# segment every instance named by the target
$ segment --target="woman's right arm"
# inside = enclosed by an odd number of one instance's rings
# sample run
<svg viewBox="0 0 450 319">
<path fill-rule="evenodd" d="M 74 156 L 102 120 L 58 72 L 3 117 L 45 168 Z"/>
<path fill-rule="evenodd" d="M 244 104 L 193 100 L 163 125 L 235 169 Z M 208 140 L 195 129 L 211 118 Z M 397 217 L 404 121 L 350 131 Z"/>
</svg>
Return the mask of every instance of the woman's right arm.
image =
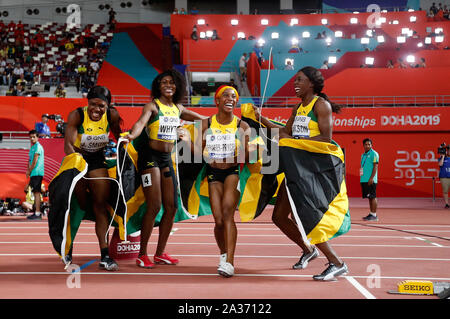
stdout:
<svg viewBox="0 0 450 319">
<path fill-rule="evenodd" d="M 133 140 L 139 136 L 142 132 L 142 131 L 145 127 L 152 116 L 152 114 L 157 112 L 156 106 L 152 101 L 144 106 L 141 116 L 133 126 L 129 133 L 124 138 L 128 139 L 129 141 Z"/>
</svg>

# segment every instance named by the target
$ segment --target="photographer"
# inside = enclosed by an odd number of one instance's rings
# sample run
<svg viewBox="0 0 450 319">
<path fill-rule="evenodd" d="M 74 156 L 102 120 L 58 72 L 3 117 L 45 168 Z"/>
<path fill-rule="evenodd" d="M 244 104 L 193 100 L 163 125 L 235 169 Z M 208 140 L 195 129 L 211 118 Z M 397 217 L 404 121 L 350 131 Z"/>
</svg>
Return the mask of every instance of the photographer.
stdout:
<svg viewBox="0 0 450 319">
<path fill-rule="evenodd" d="M 443 195 L 445 203 L 445 208 L 450 208 L 448 198 L 448 194 L 450 186 L 450 145 L 443 144 L 438 148 L 438 152 L 440 156 L 439 163 L 440 169 L 439 176 L 442 187 Z"/>
<path fill-rule="evenodd" d="M 43 114 L 41 118 L 42 121 L 35 124 L 35 130 L 37 131 L 39 139 L 40 138 L 50 138 L 51 136 L 50 129 L 48 125 L 47 124 L 49 120 L 49 115 L 47 114 Z"/>
</svg>

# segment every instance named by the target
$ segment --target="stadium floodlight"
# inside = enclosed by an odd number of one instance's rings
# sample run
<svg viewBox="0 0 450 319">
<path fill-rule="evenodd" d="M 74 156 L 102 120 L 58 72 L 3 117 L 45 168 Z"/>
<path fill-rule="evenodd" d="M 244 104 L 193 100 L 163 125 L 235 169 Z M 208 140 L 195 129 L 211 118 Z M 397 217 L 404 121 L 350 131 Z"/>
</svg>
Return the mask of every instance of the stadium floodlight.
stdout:
<svg viewBox="0 0 450 319">
<path fill-rule="evenodd" d="M 272 32 L 271 37 L 273 39 L 279 39 L 279 33 L 277 32 Z"/>
<path fill-rule="evenodd" d="M 415 56 L 413 55 L 409 55 L 406 57 L 406 61 L 409 63 L 414 63 L 415 61 Z"/>
<path fill-rule="evenodd" d="M 311 36 L 309 31 L 305 31 L 302 33 L 302 37 L 305 38 L 310 38 L 310 36 Z"/>
<path fill-rule="evenodd" d="M 296 45 L 300 42 L 299 41 L 298 39 L 294 37 L 294 38 L 291 39 L 291 43 L 292 45 Z"/>
<path fill-rule="evenodd" d="M 245 33 L 243 32 L 238 32 L 237 35 L 238 39 L 245 39 Z"/>
<path fill-rule="evenodd" d="M 268 19 L 261 19 L 261 25 L 268 25 Z"/>
<path fill-rule="evenodd" d="M 438 34 L 443 33 L 443 28 L 439 27 L 435 29 L 435 33 Z"/>
<path fill-rule="evenodd" d="M 423 43 L 421 42 L 420 42 L 416 45 L 419 47 L 423 47 Z"/>
<path fill-rule="evenodd" d="M 377 35 L 377 39 L 378 43 L 384 43 L 385 41 L 385 39 L 383 35 L 379 35 L 378 37 Z"/>
<path fill-rule="evenodd" d="M 259 46 L 263 46 L 265 44 L 265 40 L 262 38 L 260 38 L 260 40 L 259 38 L 257 42 Z"/>
<path fill-rule="evenodd" d="M 369 44 L 370 40 L 370 39 L 366 37 L 362 37 L 364 38 L 361 38 L 361 44 Z"/>
<path fill-rule="evenodd" d="M 298 21 L 299 22 L 297 18 L 292 18 L 290 21 L 290 25 L 293 26 L 294 25 L 298 25 Z"/>
<path fill-rule="evenodd" d="M 206 33 L 203 31 L 200 32 L 200 37 L 201 39 L 205 39 L 206 37 Z"/>
<path fill-rule="evenodd" d="M 406 37 L 404 36 L 398 36 L 397 39 L 397 43 L 405 43 L 406 41 Z"/>
<path fill-rule="evenodd" d="M 444 36 L 436 36 L 435 38 L 435 42 L 438 43 L 442 43 L 444 40 Z"/>
<path fill-rule="evenodd" d="M 365 60 L 365 64 L 369 65 L 373 65 L 374 63 L 374 58 L 372 57 L 366 57 Z"/>
<path fill-rule="evenodd" d="M 425 41 L 424 39 L 425 44 L 431 44 L 432 40 L 431 37 L 425 37 Z"/>
<path fill-rule="evenodd" d="M 358 23 L 358 19 L 356 18 L 351 18 L 350 21 L 351 24 L 357 24 Z"/>
<path fill-rule="evenodd" d="M 415 16 L 411 16 L 409 20 L 411 21 L 409 22 L 416 22 L 417 21 L 417 17 Z"/>
<path fill-rule="evenodd" d="M 336 38 L 340 38 L 343 37 L 343 32 L 341 31 L 335 31 L 335 36 Z"/>
<path fill-rule="evenodd" d="M 232 19 L 231 21 L 231 25 L 238 25 L 239 21 L 236 19 Z"/>
<path fill-rule="evenodd" d="M 205 25 L 205 19 L 198 19 L 197 21 L 197 25 Z"/>
<path fill-rule="evenodd" d="M 321 19 L 321 20 L 322 25 L 324 25 L 328 24 L 328 20 L 326 19 Z"/>
<path fill-rule="evenodd" d="M 333 64 L 336 63 L 337 59 L 336 56 L 329 56 L 328 61 L 329 64 Z"/>
</svg>

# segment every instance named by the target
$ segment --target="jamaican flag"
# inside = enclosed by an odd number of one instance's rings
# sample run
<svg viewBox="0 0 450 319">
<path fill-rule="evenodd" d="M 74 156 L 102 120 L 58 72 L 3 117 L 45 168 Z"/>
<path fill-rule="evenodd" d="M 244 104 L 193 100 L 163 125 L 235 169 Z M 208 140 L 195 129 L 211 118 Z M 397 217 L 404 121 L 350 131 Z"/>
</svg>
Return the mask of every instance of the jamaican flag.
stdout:
<svg viewBox="0 0 450 319">
<path fill-rule="evenodd" d="M 240 164 L 238 189 L 240 192 L 240 197 L 238 205 L 240 220 L 244 222 L 250 221 L 259 216 L 270 201 L 277 188 L 277 181 L 275 176 L 266 176 L 261 173 L 262 162 L 257 145 L 263 146 L 263 142 L 258 136 L 254 136 L 248 143 L 255 146 L 250 163 Z M 206 176 L 206 165 L 204 162 L 192 164 L 193 158 L 186 163 L 180 162 L 178 165 L 178 175 L 180 179 L 180 191 L 184 206 L 192 216 L 201 216 L 207 214 L 212 214 L 209 198 L 208 184 Z M 198 130 L 194 125 L 186 125 L 185 127 L 190 133 L 191 139 L 194 140 Z"/>
<path fill-rule="evenodd" d="M 286 184 L 289 200 L 298 225 L 303 236 L 313 244 L 321 243 L 348 232 L 351 224 L 349 210 L 349 205 L 344 174 L 344 155 L 342 149 L 334 141 L 330 143 L 301 139 L 292 139 L 286 138 L 279 141 L 280 152 L 280 165 L 285 174 Z"/>
</svg>

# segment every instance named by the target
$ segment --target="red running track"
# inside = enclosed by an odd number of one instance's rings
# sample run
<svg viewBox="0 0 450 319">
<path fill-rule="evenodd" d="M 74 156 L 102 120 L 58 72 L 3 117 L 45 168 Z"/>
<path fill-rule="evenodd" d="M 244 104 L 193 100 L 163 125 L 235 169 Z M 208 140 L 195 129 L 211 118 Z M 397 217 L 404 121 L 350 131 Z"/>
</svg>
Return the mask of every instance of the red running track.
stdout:
<svg viewBox="0 0 450 319">
<path fill-rule="evenodd" d="M 313 275 L 322 272 L 327 261 L 322 255 L 311 263 L 306 270 L 294 270 L 290 268 L 298 259 L 302 252 L 270 222 L 271 208 L 267 209 L 256 221 L 248 223 L 238 223 L 238 239 L 235 262 L 236 275 L 230 279 L 217 275 L 218 251 L 213 234 L 213 221 L 211 216 L 203 217 L 196 221 L 187 221 L 175 224 L 173 233 L 169 239 L 167 252 L 181 260 L 178 266 L 158 265 L 153 269 L 143 269 L 135 266 L 134 260 L 119 260 L 120 271 L 114 272 L 100 271 L 96 262 L 84 268 L 76 279 L 66 272 L 49 239 L 47 221 L 27 221 L 25 217 L 0 217 L 0 282 L 2 299 L 99 299 L 309 299 L 437 299 L 437 296 L 421 296 L 390 294 L 389 290 L 395 290 L 398 282 L 408 279 L 427 280 L 435 282 L 450 282 L 450 210 L 444 210 L 440 202 L 432 202 L 428 199 L 379 199 L 379 221 L 367 223 L 361 219 L 367 214 L 367 202 L 356 199 L 350 199 L 352 226 L 350 232 L 331 241 L 332 246 L 348 265 L 350 273 L 335 282 L 317 282 L 312 279 Z M 92 222 L 83 222 L 75 241 L 73 263 L 83 265 L 98 258 L 99 250 Z M 159 230 L 155 229 L 150 241 L 149 253 L 154 253 Z"/>
</svg>

